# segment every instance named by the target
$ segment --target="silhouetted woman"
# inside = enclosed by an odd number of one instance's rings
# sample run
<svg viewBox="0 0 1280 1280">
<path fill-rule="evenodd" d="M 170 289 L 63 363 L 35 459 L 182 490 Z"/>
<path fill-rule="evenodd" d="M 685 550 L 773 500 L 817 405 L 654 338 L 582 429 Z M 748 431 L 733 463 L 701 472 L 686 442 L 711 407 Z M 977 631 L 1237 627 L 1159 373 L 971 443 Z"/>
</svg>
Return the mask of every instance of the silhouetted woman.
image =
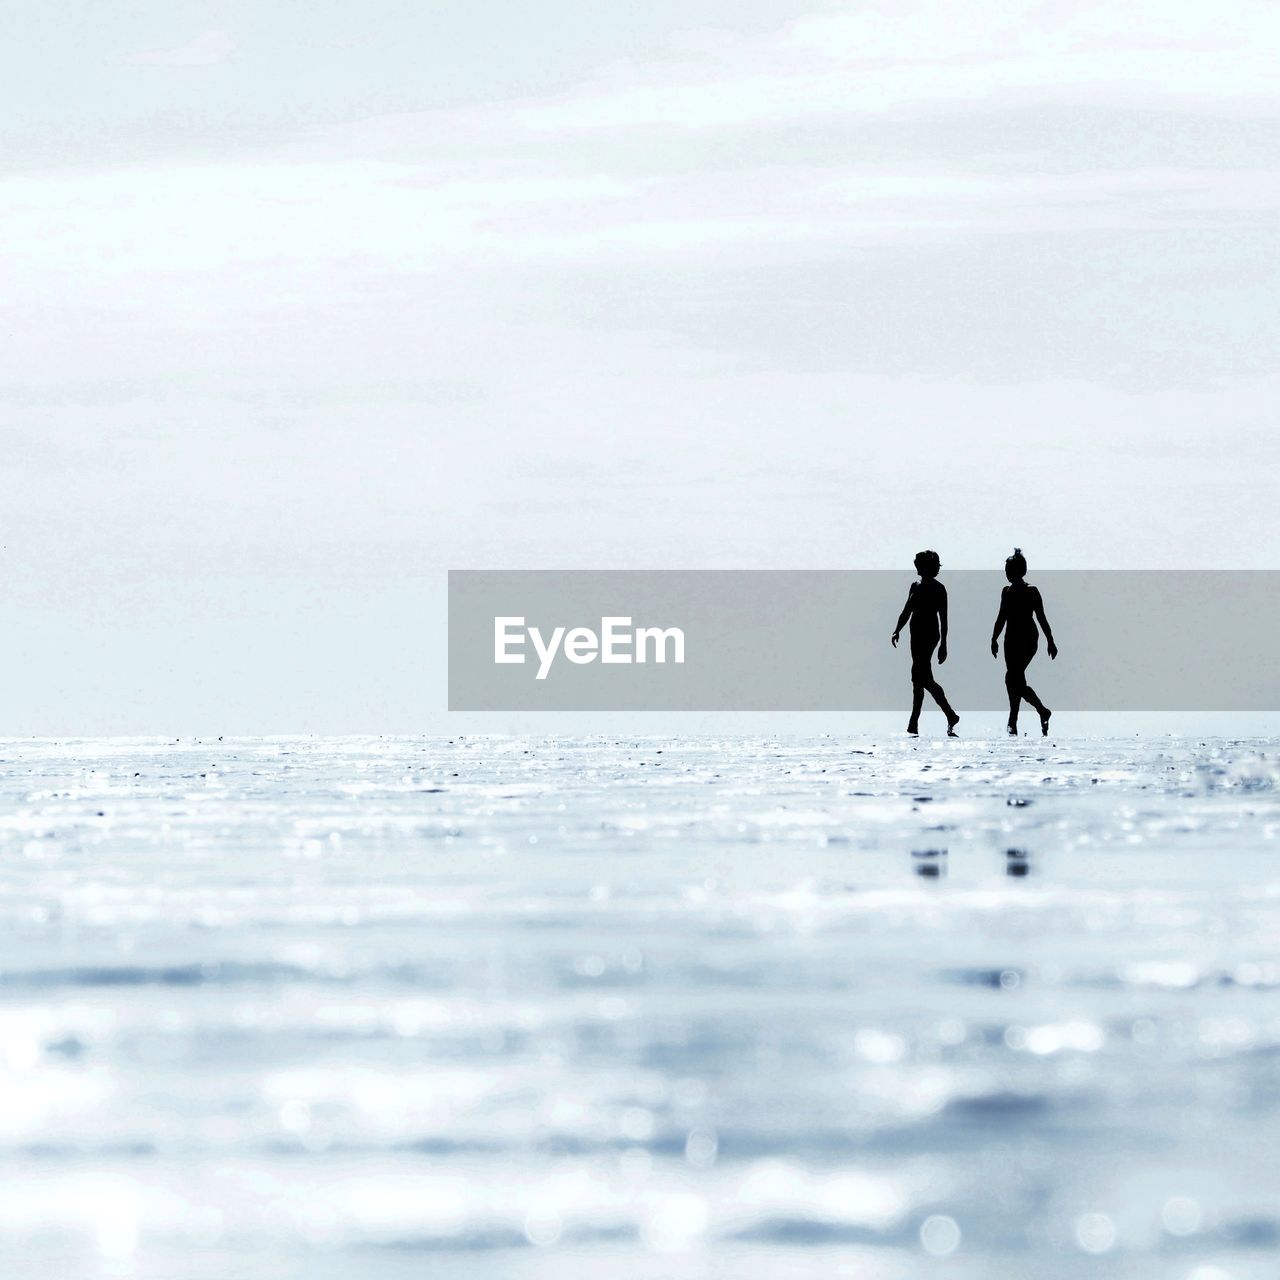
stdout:
<svg viewBox="0 0 1280 1280">
<path fill-rule="evenodd" d="M 1026 682 L 1026 670 L 1037 650 L 1038 639 L 1037 620 L 1045 633 L 1049 658 L 1056 659 L 1058 651 L 1047 620 L 1039 589 L 1024 582 L 1028 565 L 1020 549 L 1016 548 L 1004 564 L 1009 585 L 1002 590 L 1000 607 L 992 635 L 991 650 L 993 658 L 998 656 L 998 640 L 1001 630 L 1005 629 L 1006 686 L 1009 702 L 1008 734 L 1016 735 L 1020 702 L 1024 699 L 1038 712 L 1043 736 L 1047 735 L 1051 713 Z"/>
<path fill-rule="evenodd" d="M 907 733 L 917 735 L 924 694 L 927 690 L 947 717 L 948 736 L 955 736 L 954 730 L 959 718 L 947 701 L 944 691 L 934 678 L 931 667 L 933 651 L 937 646 L 940 665 L 947 659 L 947 592 L 938 579 L 940 559 L 936 551 L 926 550 L 917 554 L 913 562 L 921 580 L 911 585 L 907 599 L 890 641 L 896 649 L 902 627 L 910 620 L 911 674 L 913 693 L 912 709 Z"/>
</svg>

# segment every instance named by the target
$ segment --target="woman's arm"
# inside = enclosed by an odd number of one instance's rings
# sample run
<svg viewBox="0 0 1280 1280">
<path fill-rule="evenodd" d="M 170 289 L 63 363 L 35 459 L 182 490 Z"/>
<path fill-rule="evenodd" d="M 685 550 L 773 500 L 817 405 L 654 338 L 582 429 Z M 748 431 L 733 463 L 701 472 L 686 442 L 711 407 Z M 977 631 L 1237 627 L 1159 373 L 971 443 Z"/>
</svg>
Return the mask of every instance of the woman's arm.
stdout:
<svg viewBox="0 0 1280 1280">
<path fill-rule="evenodd" d="M 991 642 L 991 652 L 993 657 L 998 656 L 998 638 L 1006 622 L 1006 595 L 1008 588 L 1002 589 L 1000 606 L 993 630 Z"/>
<path fill-rule="evenodd" d="M 948 610 L 947 594 L 944 586 L 939 582 L 940 595 L 938 608 L 940 628 L 940 642 L 938 654 L 939 664 L 945 663 L 947 656 Z"/>
<path fill-rule="evenodd" d="M 891 638 L 892 645 L 896 648 L 902 628 L 907 622 L 913 610 L 915 601 L 916 584 L 912 582 L 906 602 L 902 610 Z"/>
<path fill-rule="evenodd" d="M 1051 659 L 1056 659 L 1058 651 L 1044 609 L 1042 598 L 1037 588 L 1033 588 L 1034 595 L 1033 608 L 1035 616 L 1046 637 L 1048 654 Z"/>
</svg>

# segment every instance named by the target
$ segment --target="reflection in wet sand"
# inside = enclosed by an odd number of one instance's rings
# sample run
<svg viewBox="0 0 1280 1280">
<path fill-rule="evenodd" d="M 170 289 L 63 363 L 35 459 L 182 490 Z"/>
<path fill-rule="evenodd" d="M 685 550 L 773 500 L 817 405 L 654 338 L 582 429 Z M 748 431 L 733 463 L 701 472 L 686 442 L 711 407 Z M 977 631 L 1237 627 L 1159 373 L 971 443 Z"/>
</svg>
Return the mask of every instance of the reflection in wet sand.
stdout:
<svg viewBox="0 0 1280 1280">
<path fill-rule="evenodd" d="M 1132 1278 L 1273 1276 L 1280 1217 L 1274 1134 L 1280 1121 L 1279 780 L 1274 743 L 1185 740 L 940 742 L 363 739 L 2 744 L 0 751 L 0 1273 L 13 1276 L 552 1277 L 866 1276 L 910 1280 L 941 1264 L 952 1277 L 1123 1275 Z"/>
</svg>

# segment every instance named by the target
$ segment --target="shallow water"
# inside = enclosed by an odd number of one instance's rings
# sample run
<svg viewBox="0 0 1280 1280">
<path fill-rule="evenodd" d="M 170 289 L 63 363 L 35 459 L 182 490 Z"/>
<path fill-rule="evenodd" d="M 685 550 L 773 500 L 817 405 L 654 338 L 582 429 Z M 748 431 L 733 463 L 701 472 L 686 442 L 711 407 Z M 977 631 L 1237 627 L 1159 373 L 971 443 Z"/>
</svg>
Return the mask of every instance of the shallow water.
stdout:
<svg viewBox="0 0 1280 1280">
<path fill-rule="evenodd" d="M 0 743 L 0 1273 L 6 1276 L 277 1277 L 921 1277 L 1272 1277 L 1280 1244 L 1280 745 L 1266 740 L 434 740 L 350 739 Z"/>
</svg>

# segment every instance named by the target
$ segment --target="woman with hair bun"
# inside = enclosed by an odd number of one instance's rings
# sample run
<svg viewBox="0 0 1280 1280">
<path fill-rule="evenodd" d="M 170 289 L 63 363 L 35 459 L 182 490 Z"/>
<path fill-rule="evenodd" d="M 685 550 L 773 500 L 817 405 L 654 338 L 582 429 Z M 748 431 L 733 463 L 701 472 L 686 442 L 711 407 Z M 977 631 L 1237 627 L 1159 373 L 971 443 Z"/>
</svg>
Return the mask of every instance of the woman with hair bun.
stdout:
<svg viewBox="0 0 1280 1280">
<path fill-rule="evenodd" d="M 914 563 L 921 580 L 911 585 L 907 599 L 891 638 L 892 645 L 896 648 L 902 628 L 910 617 L 911 674 L 913 693 L 913 704 L 907 732 L 917 736 L 924 693 L 929 692 L 947 718 L 947 735 L 953 738 L 959 718 L 947 701 L 944 691 L 934 678 L 931 667 L 933 651 L 937 646 L 940 665 L 947 660 L 947 592 L 938 579 L 941 565 L 938 553 L 926 549 L 915 556 Z"/>
<path fill-rule="evenodd" d="M 1038 713 L 1043 736 L 1047 736 L 1051 712 L 1026 682 L 1026 670 L 1037 649 L 1038 640 L 1037 621 L 1045 633 L 1049 658 L 1056 659 L 1058 651 L 1047 620 L 1039 590 L 1025 582 L 1027 562 L 1020 548 L 1015 547 L 1013 554 L 1005 560 L 1005 573 L 1009 584 L 1002 590 L 1001 601 L 991 640 L 992 657 L 997 657 L 1000 632 L 1005 629 L 1006 688 L 1009 701 L 1008 734 L 1016 736 L 1020 702 L 1025 699 Z"/>
</svg>

